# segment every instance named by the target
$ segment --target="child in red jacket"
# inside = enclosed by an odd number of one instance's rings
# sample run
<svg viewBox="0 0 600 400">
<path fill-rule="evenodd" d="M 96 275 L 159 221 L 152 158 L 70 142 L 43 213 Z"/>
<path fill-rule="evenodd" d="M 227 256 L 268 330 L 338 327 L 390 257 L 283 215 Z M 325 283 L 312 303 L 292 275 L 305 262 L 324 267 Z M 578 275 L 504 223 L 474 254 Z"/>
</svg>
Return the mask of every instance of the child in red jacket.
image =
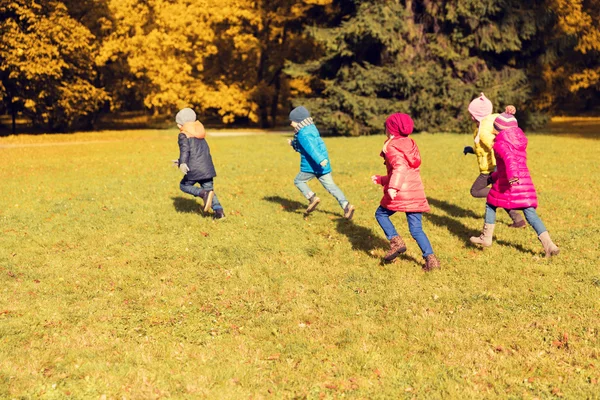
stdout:
<svg viewBox="0 0 600 400">
<path fill-rule="evenodd" d="M 424 271 L 430 271 L 440 267 L 440 262 L 434 254 L 429 240 L 422 228 L 422 213 L 430 210 L 425 194 L 420 175 L 421 158 L 417 145 L 408 135 L 412 134 L 414 123 L 408 114 L 395 113 L 388 117 L 385 123 L 387 139 L 380 154 L 384 159 L 388 174 L 384 176 L 377 175 L 371 176 L 372 182 L 383 186 L 384 195 L 376 212 L 375 216 L 390 243 L 390 249 L 384 257 L 385 262 L 390 262 L 400 254 L 406 251 L 406 245 L 395 229 L 389 217 L 397 212 L 405 212 L 411 235 L 418 243 L 425 261 Z"/>
</svg>

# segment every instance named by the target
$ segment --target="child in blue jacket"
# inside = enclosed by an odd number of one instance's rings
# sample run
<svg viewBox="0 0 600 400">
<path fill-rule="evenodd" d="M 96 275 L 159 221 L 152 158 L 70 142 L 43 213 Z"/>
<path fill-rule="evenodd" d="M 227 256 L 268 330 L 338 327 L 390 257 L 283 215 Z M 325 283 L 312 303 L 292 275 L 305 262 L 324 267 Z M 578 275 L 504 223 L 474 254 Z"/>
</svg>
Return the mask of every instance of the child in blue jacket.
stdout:
<svg viewBox="0 0 600 400">
<path fill-rule="evenodd" d="M 350 220 L 353 216 L 355 207 L 346 200 L 343 192 L 337 187 L 332 178 L 331 173 L 331 165 L 325 144 L 308 111 L 305 107 L 301 106 L 292 110 L 289 115 L 291 125 L 295 130 L 295 134 L 293 139 L 289 140 L 290 145 L 300 154 L 301 158 L 300 171 L 294 180 L 294 184 L 308 200 L 309 204 L 306 210 L 307 214 L 312 213 L 320 202 L 320 198 L 313 192 L 310 189 L 307 182 L 316 177 L 327 191 L 334 196 L 344 211 L 344 217 Z"/>
</svg>

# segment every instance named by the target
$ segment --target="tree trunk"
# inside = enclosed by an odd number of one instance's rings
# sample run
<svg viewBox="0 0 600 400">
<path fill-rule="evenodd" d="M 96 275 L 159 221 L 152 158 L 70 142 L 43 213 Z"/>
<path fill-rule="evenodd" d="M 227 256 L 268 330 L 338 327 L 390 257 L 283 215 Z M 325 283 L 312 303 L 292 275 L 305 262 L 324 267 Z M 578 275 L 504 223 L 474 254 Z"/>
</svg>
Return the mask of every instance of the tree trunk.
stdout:
<svg viewBox="0 0 600 400">
<path fill-rule="evenodd" d="M 277 126 L 277 122 L 278 110 L 281 88 L 281 76 L 283 68 L 283 64 L 275 73 L 274 82 L 274 91 L 271 103 L 271 123 L 272 127 Z M 281 45 L 279 49 L 281 51 L 286 46 L 287 32 L 285 25 L 284 24 L 282 35 Z"/>
<path fill-rule="evenodd" d="M 278 110 L 279 102 L 279 98 L 281 86 L 281 69 L 276 74 L 274 85 L 274 92 L 271 101 L 271 127 L 275 127 L 277 123 Z"/>
<path fill-rule="evenodd" d="M 12 124 L 12 134 L 15 135 L 16 135 L 16 119 L 17 111 L 16 113 L 16 108 L 11 95 L 10 102 L 11 106 Z"/>
<path fill-rule="evenodd" d="M 270 21 L 266 15 L 263 15 L 264 26 L 262 30 L 259 34 L 261 44 L 260 47 L 260 53 L 259 62 L 257 70 L 257 84 L 256 86 L 258 91 L 256 100 L 258 104 L 259 123 L 262 128 L 269 128 L 269 112 L 268 108 L 269 100 L 267 97 L 267 91 L 268 85 L 265 84 L 266 76 L 268 71 L 269 53 L 270 48 L 269 44 L 270 34 Z"/>
</svg>

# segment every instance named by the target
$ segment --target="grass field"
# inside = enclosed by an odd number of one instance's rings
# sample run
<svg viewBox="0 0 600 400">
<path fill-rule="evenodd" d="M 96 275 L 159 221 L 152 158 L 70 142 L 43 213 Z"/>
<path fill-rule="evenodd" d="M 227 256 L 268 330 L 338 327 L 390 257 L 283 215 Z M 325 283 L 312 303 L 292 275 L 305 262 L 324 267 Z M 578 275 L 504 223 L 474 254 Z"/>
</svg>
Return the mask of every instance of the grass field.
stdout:
<svg viewBox="0 0 600 400">
<path fill-rule="evenodd" d="M 335 200 L 312 182 L 323 203 L 308 219 L 303 217 L 304 200 L 292 183 L 300 161 L 281 135 L 208 138 L 217 169 L 216 189 L 228 218 L 217 222 L 198 213 L 200 202 L 179 191 L 180 172 L 169 164 L 178 154 L 176 131 L 159 130 L 0 138 L 0 399 L 300 398 L 422 399 L 511 398 L 600 398 L 600 360 L 599 173 L 600 135 L 530 135 L 529 164 L 540 200 L 539 213 L 562 252 L 555 260 L 545 260 L 533 229 L 509 230 L 507 214 L 499 213 L 495 245 L 485 251 L 469 246 L 467 238 L 481 229 L 484 202 L 469 197 L 469 188 L 478 173 L 474 156 L 462 156 L 463 146 L 472 144 L 469 135 L 415 135 L 423 157 L 422 175 L 433 211 L 424 218 L 424 227 L 444 267 L 428 275 L 421 270 L 422 259 L 401 214 L 392 218 L 410 250 L 394 264 L 380 264 L 387 243 L 373 216 L 382 192 L 368 178 L 385 170 L 378 155 L 384 137 L 326 138 L 336 182 L 358 209 L 353 222 L 345 221 Z"/>
</svg>

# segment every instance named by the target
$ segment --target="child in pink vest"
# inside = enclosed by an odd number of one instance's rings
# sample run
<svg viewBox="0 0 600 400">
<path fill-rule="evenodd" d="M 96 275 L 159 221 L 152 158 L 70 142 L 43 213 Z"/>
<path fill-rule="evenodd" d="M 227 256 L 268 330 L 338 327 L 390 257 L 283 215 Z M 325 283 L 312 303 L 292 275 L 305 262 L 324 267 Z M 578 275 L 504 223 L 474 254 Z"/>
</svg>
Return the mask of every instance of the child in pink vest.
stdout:
<svg viewBox="0 0 600 400">
<path fill-rule="evenodd" d="M 484 229 L 480 236 L 469 238 L 472 243 L 488 247 L 492 245 L 492 241 L 496 218 L 496 209 L 500 207 L 509 210 L 522 210 L 528 223 L 532 226 L 544 248 L 547 258 L 559 254 L 559 249 L 552 241 L 548 232 L 536 211 L 538 204 L 536 191 L 527 166 L 527 156 L 526 152 L 528 141 L 524 133 L 518 126 L 518 122 L 513 114 L 517 111 L 514 107 L 507 107 L 506 112 L 499 115 L 494 122 L 494 127 L 498 132 L 493 147 L 497 163 L 497 170 L 491 174 L 492 186 L 487 198 Z"/>
</svg>

